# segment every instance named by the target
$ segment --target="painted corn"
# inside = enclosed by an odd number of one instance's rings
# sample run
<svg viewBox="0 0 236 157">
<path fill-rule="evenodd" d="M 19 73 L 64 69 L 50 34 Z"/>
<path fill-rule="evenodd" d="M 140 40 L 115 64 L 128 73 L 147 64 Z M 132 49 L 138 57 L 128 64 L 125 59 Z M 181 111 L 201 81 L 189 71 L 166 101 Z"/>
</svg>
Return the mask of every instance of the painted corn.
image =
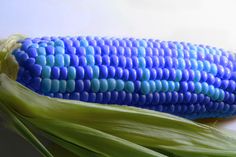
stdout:
<svg viewBox="0 0 236 157">
<path fill-rule="evenodd" d="M 231 52 L 213 47 L 182 42 L 163 41 L 150 39 L 118 38 L 80 37 L 55 37 L 29 38 L 19 41 L 22 45 L 12 52 L 18 62 L 19 66 L 17 81 L 36 92 L 46 96 L 89 102 L 107 104 L 116 104 L 132 106 L 165 112 L 187 118 L 192 119 L 215 117 L 229 117 L 236 113 L 235 93 L 236 95 L 236 56 Z"/>
</svg>

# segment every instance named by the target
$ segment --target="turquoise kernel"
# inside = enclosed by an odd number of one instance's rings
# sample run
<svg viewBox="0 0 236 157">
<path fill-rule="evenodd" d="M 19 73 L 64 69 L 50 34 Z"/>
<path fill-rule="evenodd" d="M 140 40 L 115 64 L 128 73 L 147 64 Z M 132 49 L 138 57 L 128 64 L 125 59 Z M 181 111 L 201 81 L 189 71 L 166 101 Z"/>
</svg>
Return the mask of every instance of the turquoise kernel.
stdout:
<svg viewBox="0 0 236 157">
<path fill-rule="evenodd" d="M 39 47 L 37 50 L 38 55 L 46 55 L 46 51 L 44 47 Z"/>
<path fill-rule="evenodd" d="M 41 85 L 41 89 L 43 93 L 49 93 L 51 89 L 51 79 L 46 78 L 42 80 Z"/>
<path fill-rule="evenodd" d="M 42 55 L 38 56 L 36 58 L 36 64 L 38 64 L 42 66 L 46 65 L 46 57 Z"/>
<path fill-rule="evenodd" d="M 93 78 L 98 78 L 99 77 L 99 73 L 100 71 L 98 66 L 96 65 L 94 66 L 93 67 Z"/>
<path fill-rule="evenodd" d="M 178 69 L 176 69 L 176 76 L 175 81 L 179 82 L 182 78 L 182 71 Z"/>
<path fill-rule="evenodd" d="M 215 88 L 215 92 L 213 96 L 213 100 L 218 100 L 219 98 L 220 92 L 219 88 Z"/>
<path fill-rule="evenodd" d="M 155 81 L 151 80 L 149 81 L 150 89 L 151 94 L 152 93 L 156 91 L 156 86 Z"/>
<path fill-rule="evenodd" d="M 169 88 L 168 85 L 168 81 L 164 80 L 161 81 L 162 85 L 162 90 L 163 92 L 167 92 Z"/>
<path fill-rule="evenodd" d="M 75 67 L 71 66 L 69 67 L 68 68 L 68 79 L 70 80 L 74 80 L 76 77 L 76 71 Z"/>
<path fill-rule="evenodd" d="M 141 57 L 145 57 L 146 53 L 145 48 L 141 46 L 139 47 L 138 48 L 138 56 Z"/>
<path fill-rule="evenodd" d="M 64 66 L 67 67 L 70 65 L 70 56 L 68 54 L 64 54 Z"/>
<path fill-rule="evenodd" d="M 43 43 L 45 42 L 41 43 L 38 45 L 41 47 L 47 47 L 47 43 Z"/>
<path fill-rule="evenodd" d="M 108 83 L 106 79 L 100 79 L 100 92 L 106 92 L 108 89 Z"/>
<path fill-rule="evenodd" d="M 50 78 L 51 76 L 51 67 L 49 66 L 43 66 L 42 71 L 42 75 L 41 73 L 42 78 Z"/>
<path fill-rule="evenodd" d="M 67 82 L 66 91 L 71 93 L 72 92 L 75 90 L 75 81 L 73 80 L 67 80 Z"/>
<path fill-rule="evenodd" d="M 143 47 L 147 47 L 147 42 L 144 40 L 140 40 L 139 43 L 139 45 Z"/>
<path fill-rule="evenodd" d="M 116 86 L 116 80 L 112 78 L 111 78 L 107 80 L 108 82 L 108 90 L 111 91 L 115 90 Z"/>
<path fill-rule="evenodd" d="M 178 58 L 178 68 L 182 70 L 185 69 L 186 64 L 183 58 Z"/>
<path fill-rule="evenodd" d="M 175 82 L 175 91 L 179 91 L 180 85 L 180 83 L 179 82 Z"/>
<path fill-rule="evenodd" d="M 201 75 L 200 70 L 199 72 L 198 70 L 194 72 L 194 82 L 199 82 L 201 78 Z"/>
<path fill-rule="evenodd" d="M 168 81 L 169 91 L 173 92 L 175 89 L 175 83 L 172 81 Z"/>
<path fill-rule="evenodd" d="M 214 96 L 215 92 L 215 89 L 213 85 L 210 85 L 208 89 L 207 95 L 210 97 Z"/>
<path fill-rule="evenodd" d="M 55 47 L 58 46 L 64 47 L 64 42 L 62 40 L 58 39 L 54 42 L 54 45 Z"/>
<path fill-rule="evenodd" d="M 144 94 L 148 94 L 150 91 L 150 86 L 148 82 L 149 81 L 142 81 L 141 84 L 141 92 Z"/>
<path fill-rule="evenodd" d="M 134 91 L 134 85 L 132 81 L 128 81 L 125 83 L 125 87 L 124 88 L 126 92 L 131 93 Z"/>
<path fill-rule="evenodd" d="M 197 52 L 193 50 L 190 50 L 190 58 L 195 58 L 193 59 L 197 58 Z"/>
<path fill-rule="evenodd" d="M 209 87 L 207 83 L 205 82 L 203 82 L 202 85 L 202 92 L 203 94 L 207 94 L 208 93 L 208 89 Z"/>
<path fill-rule="evenodd" d="M 203 61 L 204 66 L 204 70 L 207 72 L 209 72 L 211 67 L 211 66 L 209 62 L 210 61 Z"/>
<path fill-rule="evenodd" d="M 216 64 L 211 64 L 211 68 L 210 71 L 215 77 L 216 75 L 218 71 L 217 72 L 217 68 Z"/>
<path fill-rule="evenodd" d="M 191 65 L 191 67 L 193 70 L 197 70 L 198 68 L 198 63 L 196 59 L 190 59 Z"/>
<path fill-rule="evenodd" d="M 203 62 L 198 60 L 197 63 L 198 61 L 198 70 L 201 71 L 203 70 L 204 66 Z"/>
<path fill-rule="evenodd" d="M 146 61 L 144 57 L 140 57 L 138 58 L 139 62 L 139 67 L 144 68 L 146 67 Z"/>
<path fill-rule="evenodd" d="M 56 55 L 55 56 L 55 66 L 62 67 L 64 66 L 64 58 L 62 54 L 58 54 Z"/>
<path fill-rule="evenodd" d="M 218 101 L 223 101 L 225 97 L 225 93 L 224 90 L 220 89 L 220 93 L 219 96 Z"/>
<path fill-rule="evenodd" d="M 142 80 L 149 80 L 150 78 L 150 73 L 149 69 L 145 68 L 143 70 Z"/>
<path fill-rule="evenodd" d="M 162 88 L 162 84 L 160 80 L 156 80 L 155 82 L 156 86 L 156 91 L 159 92 L 160 92 Z"/>
<path fill-rule="evenodd" d="M 54 46 L 54 42 L 52 41 L 50 41 L 46 44 L 53 46 Z"/>
<path fill-rule="evenodd" d="M 197 94 L 201 93 L 202 89 L 202 86 L 200 82 L 195 82 L 195 91 Z"/>
<path fill-rule="evenodd" d="M 29 48 L 39 48 L 39 45 L 36 43 L 34 43 L 30 45 Z"/>
<path fill-rule="evenodd" d="M 80 42 L 80 46 L 83 47 L 87 47 L 89 45 L 87 40 L 85 39 L 81 39 Z"/>
<path fill-rule="evenodd" d="M 117 79 L 119 80 L 116 80 L 116 90 L 118 91 L 122 91 L 124 88 L 124 81 L 120 80 L 122 79 Z"/>
<path fill-rule="evenodd" d="M 87 64 L 93 66 L 95 64 L 95 60 L 93 55 L 88 55 L 86 56 L 87 62 Z"/>
<path fill-rule="evenodd" d="M 65 54 L 65 49 L 63 47 L 59 46 L 58 46 L 56 47 L 55 48 L 55 54 Z"/>
<path fill-rule="evenodd" d="M 51 67 L 54 66 L 55 62 L 55 60 L 54 55 L 48 55 L 46 58 L 46 64 Z"/>
<path fill-rule="evenodd" d="M 91 82 L 91 87 L 92 91 L 96 93 L 97 92 L 99 91 L 100 87 L 100 81 L 97 79 L 92 79 Z"/>
<path fill-rule="evenodd" d="M 57 93 L 59 90 L 59 80 L 54 79 L 53 81 L 52 79 L 51 86 L 51 92 L 53 93 Z"/>
<path fill-rule="evenodd" d="M 184 55 L 183 50 L 179 49 L 178 50 L 178 58 L 184 58 Z"/>
<path fill-rule="evenodd" d="M 65 93 L 66 91 L 67 82 L 64 80 L 60 80 L 59 89 L 59 90 L 61 93 Z"/>
<path fill-rule="evenodd" d="M 86 49 L 86 54 L 89 55 L 90 55 L 94 56 L 95 52 L 94 54 L 94 48 L 92 46 L 88 46 Z"/>
</svg>

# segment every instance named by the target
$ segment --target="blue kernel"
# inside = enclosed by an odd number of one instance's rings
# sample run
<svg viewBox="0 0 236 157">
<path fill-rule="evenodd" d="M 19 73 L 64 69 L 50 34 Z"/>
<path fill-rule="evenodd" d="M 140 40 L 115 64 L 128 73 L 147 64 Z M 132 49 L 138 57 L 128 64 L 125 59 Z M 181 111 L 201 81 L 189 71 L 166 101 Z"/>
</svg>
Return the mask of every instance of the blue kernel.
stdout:
<svg viewBox="0 0 236 157">
<path fill-rule="evenodd" d="M 139 61 L 137 57 L 136 56 L 132 56 L 132 61 L 134 69 L 135 68 L 139 67 Z"/>
<path fill-rule="evenodd" d="M 217 75 L 219 78 L 223 78 L 225 71 L 224 73 L 224 69 L 221 65 L 217 65 L 217 71 L 218 69 L 217 74 Z"/>
<path fill-rule="evenodd" d="M 126 69 L 124 69 L 123 72 L 122 79 L 126 81 L 129 79 L 129 71 Z"/>
<path fill-rule="evenodd" d="M 113 66 L 118 66 L 119 62 L 119 60 L 117 56 L 116 55 L 112 55 L 110 58 L 110 62 L 112 63 L 109 63 Z"/>
<path fill-rule="evenodd" d="M 67 95 L 65 95 L 64 93 L 63 98 L 66 97 L 67 97 L 68 94 L 68 97 L 72 100 L 80 100 L 80 93 L 75 92 L 77 93 L 73 93 L 71 94 L 67 93 Z"/>
<path fill-rule="evenodd" d="M 93 70 L 91 66 L 84 66 L 84 71 L 85 73 L 84 78 L 88 79 L 92 79 L 93 77 Z"/>
<path fill-rule="evenodd" d="M 159 66 L 160 68 L 164 68 L 165 64 L 165 60 L 164 57 L 160 56 L 159 57 Z"/>
<path fill-rule="evenodd" d="M 229 92 L 235 92 L 236 86 L 236 85 L 235 81 L 231 80 L 229 80 L 229 84 L 227 88 Z"/>
<path fill-rule="evenodd" d="M 147 56 L 145 57 L 146 63 L 147 68 L 151 68 L 153 65 L 153 64 L 152 60 L 150 56 Z"/>
<path fill-rule="evenodd" d="M 102 64 L 108 66 L 110 65 L 110 57 L 107 55 L 103 55 L 102 58 Z"/>
<path fill-rule="evenodd" d="M 120 46 L 117 48 L 118 52 L 117 54 L 120 56 L 124 56 L 124 48 Z"/>
<path fill-rule="evenodd" d="M 166 68 L 163 69 L 163 74 L 162 78 L 166 80 L 170 79 L 169 78 L 169 74 L 170 76 L 169 70 Z"/>
<path fill-rule="evenodd" d="M 108 77 L 110 78 L 114 78 L 116 73 L 115 68 L 112 66 L 108 66 Z"/>
<path fill-rule="evenodd" d="M 67 47 L 67 52 L 65 53 L 71 54 L 69 55 L 76 54 L 76 48 L 71 46 Z M 63 49 L 61 53 L 65 52 L 63 51 Z"/>
<path fill-rule="evenodd" d="M 136 71 L 133 69 L 129 69 L 129 80 L 134 81 L 136 80 Z"/>
<path fill-rule="evenodd" d="M 122 56 L 119 56 L 119 66 L 123 68 L 126 66 L 126 57 Z"/>
<path fill-rule="evenodd" d="M 37 49 L 32 47 L 33 48 L 28 48 L 27 51 L 28 56 L 29 54 L 29 57 L 35 58 L 37 55 Z"/>
<path fill-rule="evenodd" d="M 85 91 L 83 92 L 82 92 L 80 96 L 82 98 L 79 100 L 87 102 L 89 98 L 89 93 Z"/>
<path fill-rule="evenodd" d="M 126 57 L 126 65 L 127 69 L 129 69 L 133 67 L 132 59 L 128 57 Z"/>
<path fill-rule="evenodd" d="M 111 99 L 110 103 L 115 104 L 117 103 L 118 96 L 118 92 L 116 91 L 112 91 L 111 94 L 112 99 Z"/>
<path fill-rule="evenodd" d="M 30 70 L 33 77 L 37 77 L 41 75 L 42 70 L 42 66 L 38 65 L 39 64 L 35 64 L 31 66 Z"/>
<path fill-rule="evenodd" d="M 122 68 L 118 67 L 117 66 L 116 71 L 115 77 L 119 79 L 122 78 L 123 74 L 123 72 Z"/>
<path fill-rule="evenodd" d="M 63 94 L 61 93 L 55 93 L 54 96 L 56 98 L 63 98 Z"/>
<path fill-rule="evenodd" d="M 79 64 L 79 60 L 78 56 L 73 54 L 74 55 L 70 55 L 70 65 L 75 67 L 76 66 L 80 65 Z"/>
<path fill-rule="evenodd" d="M 76 68 L 76 79 L 83 79 L 85 74 L 84 69 L 83 67 L 79 66 L 77 67 Z"/>
<path fill-rule="evenodd" d="M 108 71 L 107 66 L 103 65 L 102 65 L 99 67 L 100 71 L 100 78 L 107 78 L 108 74 Z"/>
<path fill-rule="evenodd" d="M 59 68 L 54 66 L 53 68 L 52 66 L 51 73 L 51 78 L 54 79 L 59 79 L 60 73 L 60 69 Z"/>
<path fill-rule="evenodd" d="M 208 77 L 206 72 L 205 71 L 201 71 L 201 80 L 200 78 L 201 82 L 205 82 L 207 80 L 207 76 Z"/>
<path fill-rule="evenodd" d="M 188 88 L 188 83 L 184 81 L 185 82 L 180 82 L 180 91 L 184 93 L 185 92 L 187 92 Z"/>
<path fill-rule="evenodd" d="M 231 76 L 231 72 L 229 68 L 225 68 L 225 72 L 223 78 L 225 79 L 229 79 Z"/>
<path fill-rule="evenodd" d="M 85 56 L 80 56 L 79 59 L 79 64 L 80 66 L 84 66 L 87 65 L 87 60 Z"/>
<path fill-rule="evenodd" d="M 86 49 L 83 47 L 79 47 L 77 51 L 77 55 L 80 56 L 85 56 L 86 54 Z M 100 47 L 99 46 L 99 48 L 100 48 Z"/>
<path fill-rule="evenodd" d="M 95 64 L 97 65 L 101 65 L 102 63 L 102 57 L 99 55 L 95 55 Z"/>
<path fill-rule="evenodd" d="M 165 67 L 168 68 L 172 68 L 173 65 L 172 58 L 168 56 L 165 58 Z"/>
<path fill-rule="evenodd" d="M 89 96 L 88 101 L 91 102 L 95 102 L 96 100 L 96 93 L 89 93 Z"/>
<path fill-rule="evenodd" d="M 152 68 L 150 70 L 150 80 L 155 80 L 157 76 L 157 74 L 156 69 Z"/>
<path fill-rule="evenodd" d="M 153 59 L 152 63 L 153 61 L 153 67 L 159 67 L 159 60 L 157 56 L 152 56 L 152 61 Z"/>
<path fill-rule="evenodd" d="M 182 81 L 188 81 L 189 79 L 189 73 L 187 69 L 184 69 L 182 73 Z"/>
</svg>

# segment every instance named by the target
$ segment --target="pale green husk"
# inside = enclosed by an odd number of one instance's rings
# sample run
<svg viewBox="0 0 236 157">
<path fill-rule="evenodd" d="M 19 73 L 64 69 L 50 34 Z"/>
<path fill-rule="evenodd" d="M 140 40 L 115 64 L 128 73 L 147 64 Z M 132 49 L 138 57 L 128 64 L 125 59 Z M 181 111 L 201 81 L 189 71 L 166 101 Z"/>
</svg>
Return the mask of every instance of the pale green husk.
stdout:
<svg viewBox="0 0 236 157">
<path fill-rule="evenodd" d="M 145 157 L 163 156 L 178 157 L 236 157 L 236 138 L 234 135 L 203 124 L 199 124 L 189 120 L 163 113 L 130 107 L 111 105 L 104 105 L 59 99 L 42 96 L 35 93 L 14 81 L 10 79 L 4 74 L 0 74 L 0 108 L 5 111 L 7 110 L 5 117 L 12 122 L 17 130 L 21 129 L 21 134 L 39 149 L 44 156 L 51 156 L 56 155 L 57 149 L 47 149 L 50 147 L 39 142 L 38 135 L 45 137 L 50 141 L 58 145 L 60 149 L 64 149 L 65 156 L 70 156 L 66 153 L 71 152 L 74 156 L 91 157 L 132 157 L 130 156 Z"/>
</svg>

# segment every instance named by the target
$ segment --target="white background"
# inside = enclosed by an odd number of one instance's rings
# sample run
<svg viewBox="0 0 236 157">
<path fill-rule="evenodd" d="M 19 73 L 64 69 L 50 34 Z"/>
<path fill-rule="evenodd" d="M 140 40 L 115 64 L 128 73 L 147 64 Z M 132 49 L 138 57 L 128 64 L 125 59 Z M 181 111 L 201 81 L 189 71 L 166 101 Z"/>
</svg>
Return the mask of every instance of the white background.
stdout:
<svg viewBox="0 0 236 157">
<path fill-rule="evenodd" d="M 231 50 L 236 50 L 236 0 L 59 0 L 0 0 L 0 38 L 4 38 L 12 34 L 20 33 L 33 37 L 38 36 L 61 35 L 91 35 L 106 36 L 129 37 L 135 37 L 156 38 L 164 40 L 170 40 L 187 41 L 202 44 L 206 44 Z M 236 130 L 236 120 L 231 120 L 230 123 L 224 123 L 224 127 Z M 0 139 L 2 135 L 0 131 Z"/>
</svg>

